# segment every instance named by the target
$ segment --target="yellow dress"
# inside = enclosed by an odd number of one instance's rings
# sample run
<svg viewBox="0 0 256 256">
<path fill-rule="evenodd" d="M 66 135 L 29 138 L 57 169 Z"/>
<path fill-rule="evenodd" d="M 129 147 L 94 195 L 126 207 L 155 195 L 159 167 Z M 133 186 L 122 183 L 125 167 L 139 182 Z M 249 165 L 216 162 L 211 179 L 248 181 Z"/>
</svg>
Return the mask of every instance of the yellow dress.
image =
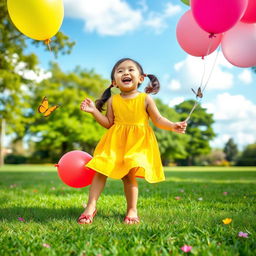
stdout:
<svg viewBox="0 0 256 256">
<path fill-rule="evenodd" d="M 163 169 L 161 162 L 160 154 L 156 138 L 151 127 L 149 125 L 149 117 L 146 111 L 145 104 L 146 93 L 140 93 L 131 99 L 122 98 L 122 96 L 118 94 L 112 97 L 112 106 L 114 114 L 114 123 L 103 136 L 95 149 L 93 157 L 91 161 L 86 166 L 109 177 L 116 179 L 120 179 L 126 175 L 133 168 L 137 168 L 136 175 L 138 177 L 145 178 L 148 182 L 153 183 L 165 180 Z"/>
</svg>

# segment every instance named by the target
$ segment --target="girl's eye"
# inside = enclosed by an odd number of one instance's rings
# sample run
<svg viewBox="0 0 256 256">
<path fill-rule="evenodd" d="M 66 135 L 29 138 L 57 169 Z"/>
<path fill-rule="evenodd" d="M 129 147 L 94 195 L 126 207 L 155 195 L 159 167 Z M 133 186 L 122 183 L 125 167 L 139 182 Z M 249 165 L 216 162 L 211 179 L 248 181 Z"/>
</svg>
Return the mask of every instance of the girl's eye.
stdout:
<svg viewBox="0 0 256 256">
<path fill-rule="evenodd" d="M 120 73 L 123 71 L 121 70 L 116 71 L 119 73 Z"/>
<path fill-rule="evenodd" d="M 134 69 L 130 69 L 129 71 L 134 71 Z"/>
</svg>

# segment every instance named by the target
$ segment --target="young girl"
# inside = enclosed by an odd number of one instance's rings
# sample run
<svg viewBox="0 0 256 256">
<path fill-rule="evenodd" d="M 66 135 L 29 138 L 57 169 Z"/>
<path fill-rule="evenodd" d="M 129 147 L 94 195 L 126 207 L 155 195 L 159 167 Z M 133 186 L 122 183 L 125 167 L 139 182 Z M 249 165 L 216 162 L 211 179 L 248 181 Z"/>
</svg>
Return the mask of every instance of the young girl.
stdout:
<svg viewBox="0 0 256 256">
<path fill-rule="evenodd" d="M 91 99 L 87 98 L 81 103 L 81 110 L 92 114 L 98 123 L 108 130 L 102 138 L 95 149 L 93 158 L 86 166 L 97 171 L 90 187 L 88 203 L 83 213 L 78 219 L 78 224 L 85 224 L 92 223 L 96 212 L 96 203 L 105 185 L 107 177 L 118 179 L 122 179 L 127 203 L 127 211 L 124 219 L 124 223 L 129 224 L 139 223 L 140 220 L 137 213 L 138 187 L 136 177 L 142 177 L 151 183 L 159 182 L 165 180 L 164 174 L 159 151 L 156 139 L 152 129 L 149 125 L 149 116 L 156 127 L 180 133 L 185 133 L 187 122 L 181 122 L 174 123 L 161 116 L 153 100 L 148 94 L 150 93 L 155 94 L 159 91 L 160 85 L 158 79 L 153 75 L 146 75 L 139 63 L 129 58 L 125 58 L 118 61 L 114 66 L 111 73 L 112 84 L 105 90 L 100 99 L 96 101 L 96 107 Z M 145 89 L 145 93 L 139 92 L 138 88 L 144 80 L 145 76 L 150 79 L 150 83 Z M 121 93 L 111 96 L 111 87 L 117 87 Z M 103 106 L 106 101 L 107 107 L 106 115 L 102 115 Z"/>
</svg>

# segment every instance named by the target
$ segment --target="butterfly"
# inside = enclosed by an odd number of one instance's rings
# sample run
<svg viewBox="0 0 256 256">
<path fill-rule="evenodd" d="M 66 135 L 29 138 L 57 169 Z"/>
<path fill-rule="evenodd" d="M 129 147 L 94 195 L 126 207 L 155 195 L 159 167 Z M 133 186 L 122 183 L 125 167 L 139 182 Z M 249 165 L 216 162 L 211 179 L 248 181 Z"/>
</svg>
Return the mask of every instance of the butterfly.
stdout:
<svg viewBox="0 0 256 256">
<path fill-rule="evenodd" d="M 191 89 L 196 96 L 197 97 L 202 98 L 203 96 L 203 94 L 201 90 L 201 87 L 199 87 L 196 93 L 192 87 Z"/>
<path fill-rule="evenodd" d="M 56 110 L 59 106 L 57 105 L 50 107 L 49 106 L 47 97 L 44 97 L 41 103 L 38 108 L 38 112 L 42 114 L 46 117 L 48 117 L 52 112 Z"/>
</svg>

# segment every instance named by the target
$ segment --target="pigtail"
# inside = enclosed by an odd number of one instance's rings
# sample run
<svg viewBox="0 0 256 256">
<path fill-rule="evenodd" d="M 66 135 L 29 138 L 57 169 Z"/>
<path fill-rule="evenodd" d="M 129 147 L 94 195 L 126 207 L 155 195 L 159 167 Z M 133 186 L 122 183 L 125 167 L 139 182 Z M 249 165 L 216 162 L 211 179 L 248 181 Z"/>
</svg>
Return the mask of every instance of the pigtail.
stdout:
<svg viewBox="0 0 256 256">
<path fill-rule="evenodd" d="M 147 74 L 147 76 L 145 73 L 145 77 L 146 76 L 148 77 L 150 81 L 146 88 L 145 87 L 145 92 L 148 94 L 157 94 L 160 89 L 160 83 L 156 76 L 155 76 L 151 74 Z"/>
<path fill-rule="evenodd" d="M 113 86 L 114 85 L 110 85 L 103 93 L 100 99 L 98 99 L 95 101 L 96 107 L 101 113 L 104 110 L 103 107 L 105 103 L 111 96 L 111 89 Z"/>
</svg>

